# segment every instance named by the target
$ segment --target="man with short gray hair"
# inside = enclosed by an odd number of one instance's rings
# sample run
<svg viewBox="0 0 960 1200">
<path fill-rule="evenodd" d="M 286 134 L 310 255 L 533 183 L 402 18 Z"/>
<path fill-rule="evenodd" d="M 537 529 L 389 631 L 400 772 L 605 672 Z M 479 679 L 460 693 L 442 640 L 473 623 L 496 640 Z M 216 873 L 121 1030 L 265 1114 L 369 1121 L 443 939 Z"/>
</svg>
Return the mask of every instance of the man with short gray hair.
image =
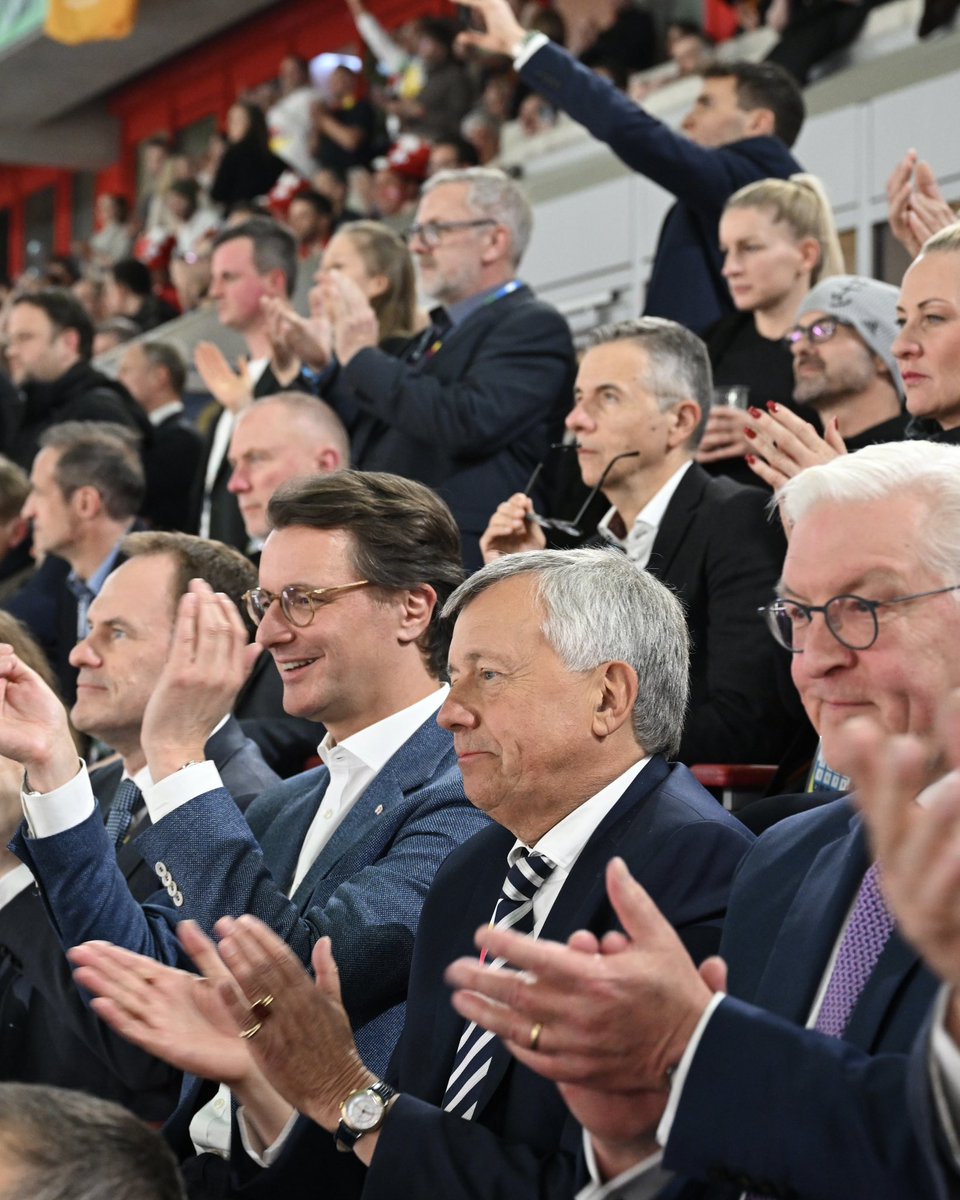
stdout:
<svg viewBox="0 0 960 1200">
<path fill-rule="evenodd" d="M 782 656 L 765 639 L 755 609 L 769 598 L 786 549 L 779 525 L 767 521 L 765 492 L 710 476 L 692 460 L 710 405 L 712 382 L 706 348 L 697 336 L 673 321 L 649 317 L 598 327 L 581 362 L 575 388 L 575 404 L 565 423 L 575 442 L 582 483 L 604 495 L 611 506 L 596 528 L 595 541 L 618 547 L 636 568 L 644 568 L 674 590 L 683 601 L 692 642 L 690 708 L 679 753 L 682 762 L 780 762 L 805 724 L 801 711 L 789 708 L 789 685 Z M 535 513 L 533 498 L 517 493 L 498 506 L 480 543 L 486 559 L 546 546 L 551 531 L 582 539 L 593 532 L 584 525 L 576 530 Z"/>
<path fill-rule="evenodd" d="M 521 487 L 560 430 L 574 368 L 573 348 L 567 324 L 556 310 L 536 298 L 516 274 L 533 226 L 530 206 L 517 183 L 496 169 L 473 168 L 438 173 L 426 186 L 408 239 L 418 265 L 421 290 L 440 307 L 431 311 L 432 324 L 397 357 L 379 348 L 379 330 L 374 310 L 357 296 L 334 316 L 339 371 L 323 385 L 322 394 L 346 422 L 358 468 L 395 472 L 430 485 L 449 503 L 460 529 L 468 568 L 480 565 L 478 539 L 497 500 Z"/>
<path fill-rule="evenodd" d="M 162 1138 L 121 1106 L 80 1093 L 50 1087 L 0 1083 L 0 1200 L 139 1200 L 184 1200 L 184 1193 L 174 1157 Z"/>
<path fill-rule="evenodd" d="M 436 876 L 418 925 L 403 1034 L 384 1084 L 361 1062 L 339 1001 L 320 987 L 292 988 L 263 975 L 264 992 L 277 996 L 276 1012 L 249 1033 L 273 1086 L 302 1113 L 289 1136 L 282 1131 L 290 1106 L 242 1072 L 244 1148 L 262 1163 L 276 1162 L 245 1195 L 309 1200 L 319 1177 L 338 1200 L 395 1196 L 398 1178 L 406 1200 L 573 1194 L 580 1135 L 558 1091 L 512 1059 L 507 1049 L 451 1010 L 442 971 L 455 955 L 471 952 L 477 927 L 495 922 L 533 936 L 564 940 L 578 930 L 582 950 L 617 926 L 602 887 L 604 868 L 615 854 L 634 866 L 696 962 L 714 952 L 732 874 L 753 838 L 704 791 L 683 765 L 667 763 L 680 738 L 687 690 L 687 634 L 680 603 L 664 586 L 609 549 L 515 555 L 485 567 L 452 593 L 442 613 L 455 621 L 449 655 L 450 689 L 437 720 L 452 735 L 468 799 L 497 822 L 451 853 Z M 237 1038 L 200 1033 L 198 1047 L 235 1053 Z M 277 943 L 275 966 L 301 971 Z M 195 1051 L 191 1038 L 170 1047 L 175 1054 Z M 533 1022 L 528 1037 L 535 1046 L 542 1027 Z M 84 971 L 83 982 L 97 988 L 97 976 Z M 136 1037 L 137 1020 L 124 1030 Z M 360 1173 L 354 1155 L 370 1168 Z"/>
</svg>

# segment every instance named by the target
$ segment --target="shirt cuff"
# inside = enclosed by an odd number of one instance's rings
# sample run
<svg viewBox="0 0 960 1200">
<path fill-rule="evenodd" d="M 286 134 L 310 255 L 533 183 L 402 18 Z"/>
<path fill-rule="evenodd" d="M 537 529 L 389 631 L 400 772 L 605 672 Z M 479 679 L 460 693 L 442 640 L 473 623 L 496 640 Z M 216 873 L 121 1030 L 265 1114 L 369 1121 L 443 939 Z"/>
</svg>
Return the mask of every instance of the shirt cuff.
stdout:
<svg viewBox="0 0 960 1200">
<path fill-rule="evenodd" d="M 544 46 L 549 43 L 550 39 L 547 35 L 541 32 L 531 32 L 524 36 L 515 49 L 513 66 L 516 71 L 524 66 L 535 53 Z"/>
<path fill-rule="evenodd" d="M 144 790 L 144 800 L 152 823 L 156 824 L 165 816 L 198 796 L 223 786 L 218 770 L 210 759 L 184 767 Z"/>
<path fill-rule="evenodd" d="M 947 1008 L 953 991 L 949 986 L 944 986 L 938 995 L 934 1010 L 930 1043 L 929 1067 L 932 1090 L 943 1133 L 955 1163 L 960 1167 L 960 1051 L 946 1030 L 945 1025 Z"/>
<path fill-rule="evenodd" d="M 241 1142 L 248 1157 L 257 1165 L 263 1168 L 269 1168 L 279 1157 L 290 1135 L 299 1116 L 298 1112 L 294 1110 L 278 1136 L 270 1146 L 265 1146 L 260 1136 L 253 1125 L 246 1122 L 244 1109 L 241 1105 L 237 1111 L 237 1119 Z"/>
<path fill-rule="evenodd" d="M 725 996 L 724 992 L 716 992 L 701 1017 L 678 1065 L 671 1078 L 669 1100 L 657 1131 L 657 1139 L 661 1146 L 666 1146 L 682 1095 L 682 1091 L 700 1041 L 711 1017 Z"/>
<path fill-rule="evenodd" d="M 591 1180 L 576 1195 L 575 1200 L 602 1200 L 610 1195 L 624 1196 L 624 1200 L 646 1200 L 656 1196 L 674 1174 L 660 1169 L 663 1154 L 658 1151 L 609 1181 L 604 1182 L 601 1178 L 589 1133 L 584 1129 L 583 1136 L 584 1160 Z"/>
<path fill-rule="evenodd" d="M 18 895 L 34 883 L 34 877 L 27 864 L 21 864 L 0 879 L 0 908 L 4 907 Z"/>
<path fill-rule="evenodd" d="M 22 789 L 21 800 L 30 838 L 52 837 L 65 832 L 81 824 L 93 814 L 96 804 L 85 763 L 81 761 L 77 774 L 65 784 L 47 794 Z"/>
</svg>

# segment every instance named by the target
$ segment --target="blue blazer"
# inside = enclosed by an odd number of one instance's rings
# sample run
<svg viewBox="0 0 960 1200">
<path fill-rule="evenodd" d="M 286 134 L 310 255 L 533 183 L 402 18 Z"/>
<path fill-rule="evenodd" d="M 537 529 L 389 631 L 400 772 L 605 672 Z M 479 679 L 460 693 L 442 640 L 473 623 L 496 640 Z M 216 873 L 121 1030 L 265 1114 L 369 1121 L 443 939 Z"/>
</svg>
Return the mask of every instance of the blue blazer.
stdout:
<svg viewBox="0 0 960 1200">
<path fill-rule="evenodd" d="M 835 944 L 869 861 L 862 825 L 846 798 L 785 820 L 764 835 L 744 861 L 734 885 L 720 951 L 729 964 L 729 995 L 714 1012 L 695 1054 L 665 1151 L 664 1166 L 710 1184 L 673 1185 L 669 1195 L 735 1199 L 743 1191 L 813 1200 L 856 1197 L 889 1200 L 932 1196 L 927 1167 L 905 1115 L 907 1055 L 934 997 L 937 982 L 895 930 L 857 1004 L 843 1041 L 803 1029 Z"/>
<path fill-rule="evenodd" d="M 472 569 L 481 565 L 478 540 L 497 504 L 524 487 L 533 469 L 562 431 L 562 422 L 571 405 L 575 361 L 568 323 L 553 307 L 537 299 L 527 286 L 478 308 L 442 337 L 440 350 L 411 364 L 378 348 L 362 349 L 338 374 L 333 386 L 323 391 L 324 398 L 336 408 L 351 434 L 351 459 L 357 468 L 397 473 L 430 486 L 449 504 L 462 534 L 466 563 Z"/>
<path fill-rule="evenodd" d="M 576 61 L 566 50 L 550 42 L 531 56 L 518 73 L 525 84 L 586 128 L 597 139 L 607 144 L 626 165 L 677 197 L 662 226 L 646 294 L 645 313 L 670 318 L 700 333 L 734 307 L 721 272 L 722 262 L 718 238 L 719 217 L 726 202 L 741 186 L 769 177 L 785 178 L 802 169 L 783 142 L 774 137 L 753 137 L 715 148 L 700 147 L 652 116 L 607 81 Z"/>
<path fill-rule="evenodd" d="M 364 1200 L 391 1200 L 399 1194 L 407 1200 L 496 1200 L 500 1197 L 572 1196 L 581 1134 L 554 1085 L 515 1062 L 500 1043 L 473 1121 L 442 1113 L 440 1105 L 464 1022 L 452 1007 L 442 972 L 455 957 L 477 954 L 473 939 L 477 927 L 488 923 L 506 871 L 506 856 L 515 839 L 506 829 L 491 827 L 454 852 L 440 870 L 425 906 L 414 954 L 405 1028 L 388 1076 L 402 1093 L 383 1128 L 371 1170 L 364 1173 L 352 1155 L 338 1154 L 328 1133 L 303 1119 L 273 1169 L 259 1172 L 235 1152 L 236 1183 L 242 1196 L 313 1200 L 320 1178 L 327 1193 L 343 1200 L 363 1190 Z M 606 895 L 604 873 L 610 858 L 619 854 L 651 894 L 697 960 L 715 952 L 732 874 L 753 838 L 704 791 L 685 768 L 654 757 L 596 829 L 568 876 L 543 926 L 542 937 L 560 941 L 581 927 L 601 934 L 618 925 Z"/>
<path fill-rule="evenodd" d="M 451 738 L 431 717 L 391 758 L 335 832 L 292 898 L 287 896 L 300 848 L 329 781 L 327 768 L 318 767 L 265 793 L 248 808 L 245 821 L 225 789 L 213 790 L 180 807 L 136 838 L 137 849 L 171 884 L 142 907 L 129 893 L 98 814 L 64 834 L 38 840 L 17 836 L 15 851 L 34 870 L 65 948 L 97 937 L 165 962 L 184 965 L 174 931 L 176 923 L 190 916 L 208 933 L 220 916 L 252 913 L 268 923 L 307 964 L 315 941 L 329 934 L 339 964 L 345 1004 L 357 1029 L 362 1051 L 384 1067 L 400 1029 L 412 947 L 421 905 L 438 866 L 453 848 L 488 822 L 466 801 Z"/>
<path fill-rule="evenodd" d="M 29 887 L 0 909 L 0 1079 L 76 1088 L 127 1105 L 146 1120 L 164 1120 L 176 1102 L 180 1085 L 180 1073 L 111 1032 L 92 1012 L 73 983 L 72 974 L 37 890 Z M 280 783 L 233 717 L 208 740 L 206 751 L 227 783 L 233 783 L 238 806 L 246 807 L 260 790 Z M 156 890 L 156 876 L 131 839 L 116 850 L 116 861 L 130 893 L 141 902 Z M 119 762 L 92 771 L 91 781 L 102 812 L 107 812 L 123 772 Z"/>
</svg>

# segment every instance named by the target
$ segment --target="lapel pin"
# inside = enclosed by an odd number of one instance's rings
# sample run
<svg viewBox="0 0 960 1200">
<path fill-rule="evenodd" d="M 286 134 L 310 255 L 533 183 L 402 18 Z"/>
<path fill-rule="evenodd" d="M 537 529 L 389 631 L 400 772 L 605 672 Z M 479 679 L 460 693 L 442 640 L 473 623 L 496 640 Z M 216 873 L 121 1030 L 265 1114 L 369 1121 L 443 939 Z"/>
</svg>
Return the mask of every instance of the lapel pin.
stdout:
<svg viewBox="0 0 960 1200">
<path fill-rule="evenodd" d="M 383 804 L 380 804 L 374 809 L 375 815 L 380 815 L 384 812 L 384 808 Z"/>
</svg>

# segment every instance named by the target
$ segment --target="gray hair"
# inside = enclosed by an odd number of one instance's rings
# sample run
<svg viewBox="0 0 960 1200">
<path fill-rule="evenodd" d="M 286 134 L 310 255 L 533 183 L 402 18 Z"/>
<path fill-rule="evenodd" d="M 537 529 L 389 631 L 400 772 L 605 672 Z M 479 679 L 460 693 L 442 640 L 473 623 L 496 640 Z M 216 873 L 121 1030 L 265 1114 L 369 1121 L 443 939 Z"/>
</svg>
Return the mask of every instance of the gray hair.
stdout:
<svg viewBox="0 0 960 1200">
<path fill-rule="evenodd" d="M 778 494 L 786 522 L 793 524 L 816 506 L 826 503 L 833 505 L 885 500 L 913 495 L 926 501 L 929 509 L 920 532 L 916 550 L 921 561 L 939 577 L 950 582 L 960 581 L 960 446 L 916 440 L 873 445 L 807 469 L 787 481 Z"/>
<path fill-rule="evenodd" d="M 639 688 L 633 714 L 634 738 L 647 753 L 677 754 L 683 729 L 689 690 L 689 635 L 681 603 L 673 593 L 645 570 L 637 570 L 621 552 L 611 549 L 537 550 L 506 556 L 489 563 L 459 586 L 444 605 L 442 617 L 454 620 L 476 597 L 498 582 L 525 574 L 536 574 L 536 595 L 545 612 L 541 629 L 547 641 L 569 672 L 587 672 L 608 661 L 624 661 L 637 672 Z M 543 703 L 552 703 L 555 697 L 543 697 Z"/>
<path fill-rule="evenodd" d="M 648 363 L 644 386 L 657 400 L 661 411 L 669 411 L 678 401 L 686 399 L 695 401 L 701 409 L 701 419 L 689 443 L 692 449 L 698 445 L 708 418 L 712 401 L 713 380 L 707 348 L 699 337 L 683 326 L 669 319 L 653 317 L 643 317 L 598 326 L 589 334 L 587 349 L 624 340 L 633 341 L 646 352 Z"/>
<path fill-rule="evenodd" d="M 0 1187 L 0 1200 L 153 1200 L 182 1200 L 184 1193 L 174 1156 L 162 1138 L 129 1112 L 114 1103 L 66 1089 L 24 1084 L 4 1083 L 0 1085 L 0 1156 L 14 1178 L 8 1187 Z"/>
<path fill-rule="evenodd" d="M 471 167 L 440 171 L 427 180 L 421 191 L 421 197 L 443 185 L 466 183 L 468 187 L 466 202 L 471 211 L 478 216 L 491 218 L 508 230 L 511 238 L 511 255 L 514 265 L 518 265 L 528 247 L 533 225 L 533 212 L 529 201 L 517 182 L 498 169 L 487 167 Z"/>
</svg>

